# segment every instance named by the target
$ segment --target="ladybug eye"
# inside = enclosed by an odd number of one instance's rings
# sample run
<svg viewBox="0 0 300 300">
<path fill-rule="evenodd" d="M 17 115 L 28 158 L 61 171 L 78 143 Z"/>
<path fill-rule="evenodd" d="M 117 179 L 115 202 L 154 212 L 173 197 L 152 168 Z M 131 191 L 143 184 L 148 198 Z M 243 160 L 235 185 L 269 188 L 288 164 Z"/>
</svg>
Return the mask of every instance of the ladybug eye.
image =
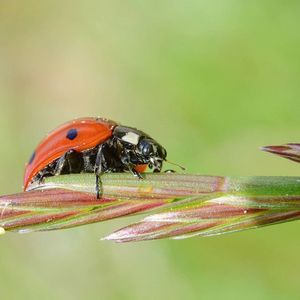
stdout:
<svg viewBox="0 0 300 300">
<path fill-rule="evenodd" d="M 140 141 L 139 146 L 139 150 L 141 151 L 142 155 L 147 156 L 148 156 L 154 153 L 154 150 L 153 145 L 151 141 L 146 139 L 144 139 Z"/>
<path fill-rule="evenodd" d="M 167 154 L 166 150 L 162 147 L 159 149 L 159 153 L 161 157 L 161 158 L 165 159 L 167 155 Z"/>
</svg>

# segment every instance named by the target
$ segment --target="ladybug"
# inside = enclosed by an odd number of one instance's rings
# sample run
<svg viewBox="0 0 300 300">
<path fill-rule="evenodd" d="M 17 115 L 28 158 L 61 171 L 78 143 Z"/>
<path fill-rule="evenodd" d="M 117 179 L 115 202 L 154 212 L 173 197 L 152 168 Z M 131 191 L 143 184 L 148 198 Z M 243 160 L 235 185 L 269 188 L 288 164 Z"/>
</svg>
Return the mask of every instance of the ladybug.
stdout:
<svg viewBox="0 0 300 300">
<path fill-rule="evenodd" d="M 97 198 L 100 199 L 100 175 L 107 172 L 130 172 L 137 177 L 142 178 L 141 173 L 148 167 L 155 172 L 160 172 L 162 167 L 163 161 L 166 161 L 167 152 L 162 146 L 147 134 L 135 128 L 124 126 L 108 119 L 87 117 L 73 120 L 62 125 L 53 131 L 44 138 L 33 153 L 25 168 L 24 183 L 24 191 L 29 190 L 31 183 L 42 182 L 43 178 L 62 174 L 85 173 L 94 173 L 96 177 L 96 190 Z"/>
</svg>

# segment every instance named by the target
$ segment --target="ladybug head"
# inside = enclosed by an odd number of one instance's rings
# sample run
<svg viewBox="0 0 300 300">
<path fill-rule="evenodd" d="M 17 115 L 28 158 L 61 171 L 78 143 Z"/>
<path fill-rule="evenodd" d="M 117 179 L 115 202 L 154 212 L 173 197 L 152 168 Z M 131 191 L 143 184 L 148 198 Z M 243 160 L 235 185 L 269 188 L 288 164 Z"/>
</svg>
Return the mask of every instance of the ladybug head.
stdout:
<svg viewBox="0 0 300 300">
<path fill-rule="evenodd" d="M 163 160 L 165 160 L 167 155 L 167 153 L 165 149 L 153 139 L 148 137 L 144 137 L 140 139 L 137 145 L 137 149 L 140 154 L 146 157 L 160 158 Z"/>
<path fill-rule="evenodd" d="M 149 163 L 149 164 L 150 169 L 153 165 L 154 170 L 160 171 L 162 166 L 162 162 L 166 159 L 167 153 L 165 149 L 158 143 L 153 139 L 149 137 L 141 137 L 135 151 L 139 157 L 143 158 L 145 161 L 142 163 Z"/>
<path fill-rule="evenodd" d="M 115 129 L 113 134 L 121 143 L 132 164 L 147 164 L 156 171 L 160 171 L 162 167 L 162 163 L 166 160 L 167 153 L 164 147 L 163 147 L 157 142 L 148 135 L 141 131 L 134 128 L 122 126 L 117 126 Z"/>
</svg>

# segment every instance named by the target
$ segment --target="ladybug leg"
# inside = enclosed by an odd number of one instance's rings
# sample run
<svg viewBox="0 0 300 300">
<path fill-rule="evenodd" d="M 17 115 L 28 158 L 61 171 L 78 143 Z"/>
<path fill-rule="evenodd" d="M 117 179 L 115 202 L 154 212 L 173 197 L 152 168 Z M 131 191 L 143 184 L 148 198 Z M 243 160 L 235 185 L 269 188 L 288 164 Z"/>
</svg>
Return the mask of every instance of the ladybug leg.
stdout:
<svg viewBox="0 0 300 300">
<path fill-rule="evenodd" d="M 138 172 L 135 168 L 135 165 L 130 162 L 130 154 L 125 148 L 124 155 L 122 158 L 122 162 L 125 167 L 125 169 L 129 170 L 134 176 L 139 178 L 140 179 L 144 179 L 141 174 L 142 173 Z"/>
<path fill-rule="evenodd" d="M 55 175 L 60 175 L 62 170 L 66 164 L 66 152 L 63 156 L 58 159 L 56 166 L 54 171 Z"/>
<path fill-rule="evenodd" d="M 161 171 L 162 167 L 162 161 L 158 160 L 154 160 L 153 163 L 154 166 L 153 171 L 154 173 L 159 172 Z"/>
<path fill-rule="evenodd" d="M 96 184 L 96 195 L 97 199 L 100 199 L 100 189 L 102 194 L 102 182 L 100 177 L 103 172 L 102 171 L 102 163 L 104 158 L 103 151 L 103 145 L 100 145 L 98 150 L 97 153 L 95 162 L 95 166 Z"/>
<path fill-rule="evenodd" d="M 54 172 L 55 175 L 66 174 L 75 173 L 79 173 L 82 171 L 83 167 L 83 158 L 82 153 L 78 152 L 72 149 L 68 151 L 60 158 L 59 158 L 55 167 Z"/>
<path fill-rule="evenodd" d="M 42 184 L 45 177 L 46 177 L 46 174 L 45 169 L 44 171 L 40 171 L 36 176 L 38 184 L 38 185 Z"/>
<path fill-rule="evenodd" d="M 140 172 L 139 172 L 132 166 L 130 166 L 129 169 L 132 174 L 140 179 L 144 179 Z"/>
</svg>

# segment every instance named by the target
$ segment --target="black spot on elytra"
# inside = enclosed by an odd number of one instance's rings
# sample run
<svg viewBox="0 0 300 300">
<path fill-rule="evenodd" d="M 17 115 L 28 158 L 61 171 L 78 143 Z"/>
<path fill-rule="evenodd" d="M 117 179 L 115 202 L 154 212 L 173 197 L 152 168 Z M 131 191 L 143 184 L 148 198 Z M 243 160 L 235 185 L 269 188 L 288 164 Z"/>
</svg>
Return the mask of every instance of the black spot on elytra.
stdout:
<svg viewBox="0 0 300 300">
<path fill-rule="evenodd" d="M 73 128 L 69 130 L 66 136 L 66 138 L 70 139 L 68 140 L 73 140 L 77 137 L 78 133 L 76 129 L 74 128 Z"/>
<path fill-rule="evenodd" d="M 33 161 L 35 157 L 35 154 L 37 153 L 33 152 L 30 158 L 28 163 L 31 164 Z"/>
</svg>

